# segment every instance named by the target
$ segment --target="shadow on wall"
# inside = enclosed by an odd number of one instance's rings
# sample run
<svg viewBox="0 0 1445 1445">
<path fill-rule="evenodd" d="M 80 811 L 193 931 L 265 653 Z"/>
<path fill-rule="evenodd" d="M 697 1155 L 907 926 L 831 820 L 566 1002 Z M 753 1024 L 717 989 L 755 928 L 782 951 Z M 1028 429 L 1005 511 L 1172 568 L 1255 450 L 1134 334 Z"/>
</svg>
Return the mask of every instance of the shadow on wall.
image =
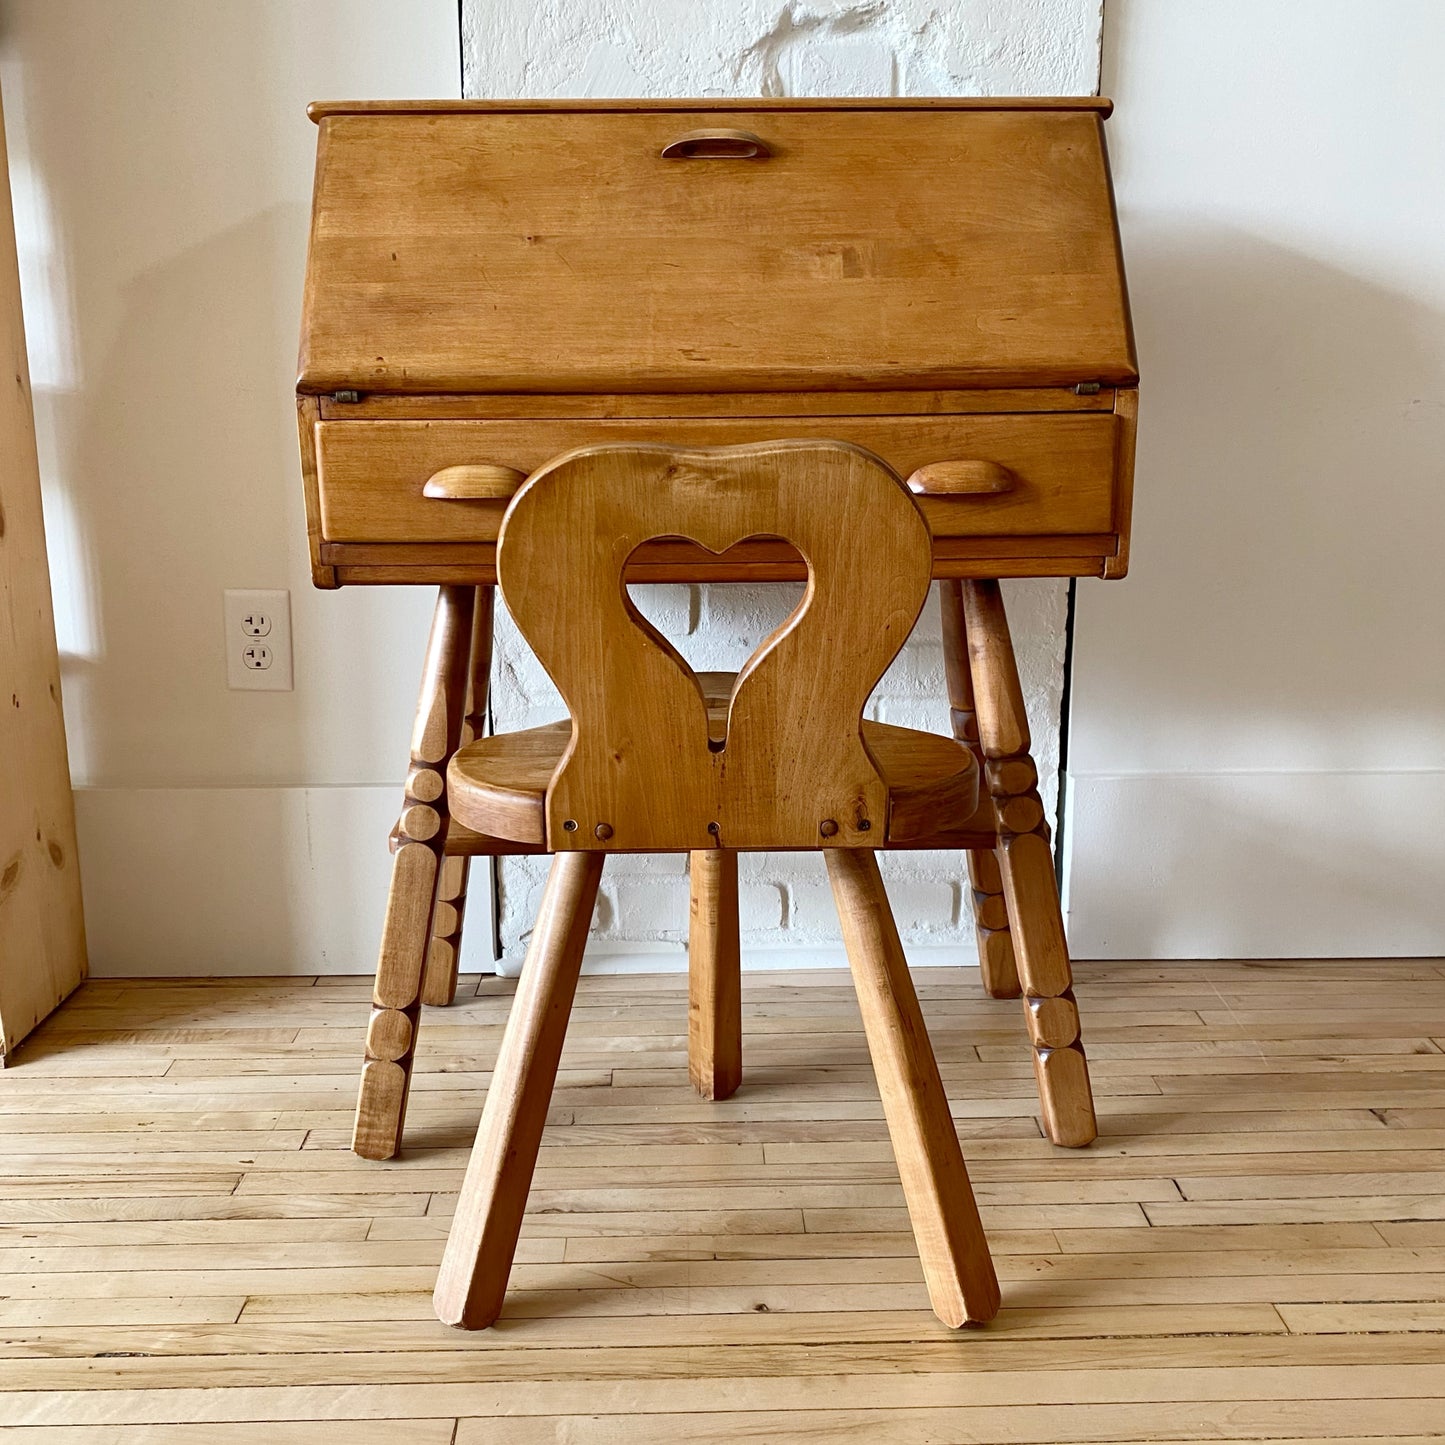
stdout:
<svg viewBox="0 0 1445 1445">
<path fill-rule="evenodd" d="M 385 900 L 386 832 L 395 816 L 430 602 L 421 591 L 311 595 L 292 395 L 315 131 L 305 117 L 301 42 L 347 15 L 347 0 L 329 0 L 304 16 L 281 3 L 198 12 L 185 0 L 129 0 L 99 9 L 79 0 L 36 1 L 0 10 L 0 42 L 16 160 L 29 167 L 53 224 L 34 248 L 46 271 L 27 295 L 33 327 L 65 364 L 37 368 L 35 398 L 60 617 L 76 593 L 64 670 L 72 769 L 80 785 L 81 855 L 96 971 L 370 970 Z M 226 586 L 290 586 L 298 667 L 295 693 L 232 693 L 226 688 L 220 594 Z M 385 789 L 384 822 L 371 803 Z"/>
<path fill-rule="evenodd" d="M 278 282 L 271 259 L 297 229 L 296 207 L 262 213 L 140 274 L 125 288 L 105 352 L 85 357 L 80 387 L 44 396 L 47 426 L 59 451 L 58 471 L 80 529 L 104 632 L 104 654 L 66 696 L 89 778 L 120 779 L 150 761 L 153 782 L 189 782 L 187 760 L 204 755 L 204 738 L 221 735 L 226 721 L 215 713 L 227 700 L 214 687 L 219 659 L 218 608 L 238 530 L 246 533 L 246 546 L 272 570 L 305 529 L 287 434 L 277 434 L 277 354 L 285 355 L 285 341 L 256 321 L 254 301 Z M 163 749 L 171 753 L 181 776 L 153 767 Z M 91 241 L 79 241 L 78 269 L 84 272 Z M 277 444 L 258 454 L 256 438 L 269 432 Z M 83 341 L 94 343 L 100 327 L 81 327 Z M 141 685 L 154 706 L 136 706 Z"/>
<path fill-rule="evenodd" d="M 1122 587 L 1091 588 L 1076 658 L 1070 816 L 1070 932 L 1079 957 L 1332 956 L 1371 922 L 1372 953 L 1434 954 L 1445 937 L 1445 903 L 1437 875 L 1439 798 L 1445 807 L 1445 629 L 1433 628 L 1430 655 L 1401 655 L 1401 622 L 1418 638 L 1420 616 L 1445 617 L 1445 571 L 1438 559 L 1445 522 L 1445 336 L 1440 315 L 1401 295 L 1235 228 L 1167 225 L 1139 213 L 1123 217 L 1143 381 L 1131 576 Z"/>
<path fill-rule="evenodd" d="M 1160 769 L 1204 767 L 1222 739 L 1237 765 L 1278 769 L 1359 767 L 1364 751 L 1371 766 L 1430 766 L 1445 748 L 1445 629 L 1433 656 L 1402 660 L 1388 644 L 1393 622 L 1406 611 L 1445 615 L 1445 577 L 1437 546 L 1445 524 L 1445 319 L 1402 296 L 1236 229 L 1162 227 L 1146 214 L 1125 215 L 1124 231 L 1144 381 L 1130 578 L 1090 599 L 1092 624 L 1116 637 L 1099 658 L 1083 653 L 1091 730 L 1128 732 L 1148 718 Z M 1189 642 L 1141 677 L 1136 656 L 1160 659 L 1159 641 L 1174 625 Z M 1233 676 L 1256 702 L 1250 713 L 1217 680 Z M 1268 376 L 1267 386 L 1241 386 L 1240 375 Z"/>
<path fill-rule="evenodd" d="M 69 730 L 81 740 L 84 774 L 101 790 L 78 795 L 87 908 L 94 922 L 96 971 L 222 973 L 339 967 L 358 974 L 370 968 L 387 896 L 387 840 L 401 788 L 356 785 L 358 757 L 395 776 L 405 771 L 407 724 L 423 657 L 430 589 L 349 590 L 311 599 L 290 372 L 277 362 L 294 350 L 294 336 L 252 313 L 278 282 L 276 259 L 294 251 L 308 214 L 300 204 L 271 208 L 138 276 L 125 292 L 112 347 L 78 390 L 47 396 L 48 424 L 66 442 L 65 494 L 78 529 L 104 646 L 95 659 L 68 658 L 64 669 Z M 292 587 L 297 665 L 295 693 L 237 693 L 227 689 L 220 625 L 221 590 L 253 580 Z M 206 955 L 194 952 L 194 921 L 177 915 L 177 891 L 215 920 Z M 324 640 L 305 626 L 312 605 L 345 630 Z M 156 835 L 138 840 L 130 830 L 152 801 Z M 345 920 L 325 912 L 337 899 L 349 906 Z"/>
</svg>

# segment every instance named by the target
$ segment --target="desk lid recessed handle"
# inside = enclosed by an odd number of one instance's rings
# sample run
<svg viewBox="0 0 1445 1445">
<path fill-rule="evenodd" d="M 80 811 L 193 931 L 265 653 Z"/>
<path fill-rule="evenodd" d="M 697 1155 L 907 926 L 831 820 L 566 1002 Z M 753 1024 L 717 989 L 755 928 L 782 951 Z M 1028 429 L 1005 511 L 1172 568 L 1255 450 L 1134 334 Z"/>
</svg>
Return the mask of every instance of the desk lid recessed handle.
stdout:
<svg viewBox="0 0 1445 1445">
<path fill-rule="evenodd" d="M 525 480 L 527 474 L 519 469 L 495 464 L 475 464 L 447 467 L 433 474 L 423 487 L 423 496 L 427 498 L 457 500 L 509 500 Z"/>
<path fill-rule="evenodd" d="M 721 128 L 711 128 L 688 132 L 667 144 L 661 151 L 661 157 L 667 159 L 765 159 L 773 155 L 770 146 L 756 134 L 742 130 Z"/>
<path fill-rule="evenodd" d="M 906 483 L 912 492 L 923 495 L 980 495 L 999 494 L 1013 490 L 1018 481 L 1017 475 L 1007 467 L 995 462 L 980 460 L 961 460 L 925 464 L 910 475 Z"/>
</svg>

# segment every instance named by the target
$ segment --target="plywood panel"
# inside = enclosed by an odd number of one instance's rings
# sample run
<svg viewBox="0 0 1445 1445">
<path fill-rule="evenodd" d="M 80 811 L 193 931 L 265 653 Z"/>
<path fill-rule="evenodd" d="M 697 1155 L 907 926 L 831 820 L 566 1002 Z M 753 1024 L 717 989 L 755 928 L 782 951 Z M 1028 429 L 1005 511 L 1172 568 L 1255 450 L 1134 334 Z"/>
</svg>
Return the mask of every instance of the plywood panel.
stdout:
<svg viewBox="0 0 1445 1445">
<path fill-rule="evenodd" d="M 7 170 L 0 185 L 0 393 L 0 1034 L 0 1057 L 8 1059 L 16 1044 L 85 978 L 86 960 L 72 797 L 62 714 L 60 679 L 44 533 L 13 220 Z M 5 162 L 3 120 L 0 116 L 0 170 Z"/>
</svg>

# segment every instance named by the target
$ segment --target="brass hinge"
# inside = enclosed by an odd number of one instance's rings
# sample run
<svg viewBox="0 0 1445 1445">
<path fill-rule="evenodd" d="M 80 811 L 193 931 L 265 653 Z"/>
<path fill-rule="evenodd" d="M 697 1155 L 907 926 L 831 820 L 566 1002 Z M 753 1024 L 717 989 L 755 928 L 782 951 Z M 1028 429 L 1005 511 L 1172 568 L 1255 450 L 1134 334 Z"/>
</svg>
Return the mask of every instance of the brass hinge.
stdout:
<svg viewBox="0 0 1445 1445">
<path fill-rule="evenodd" d="M 1087 381 L 1076 384 L 1073 389 L 1076 394 L 1082 396 L 1095 395 L 1101 391 L 1101 383 L 1097 381 Z"/>
<path fill-rule="evenodd" d="M 333 401 L 340 404 L 356 404 L 362 401 L 362 394 L 359 390 L 343 389 L 333 393 Z"/>
</svg>

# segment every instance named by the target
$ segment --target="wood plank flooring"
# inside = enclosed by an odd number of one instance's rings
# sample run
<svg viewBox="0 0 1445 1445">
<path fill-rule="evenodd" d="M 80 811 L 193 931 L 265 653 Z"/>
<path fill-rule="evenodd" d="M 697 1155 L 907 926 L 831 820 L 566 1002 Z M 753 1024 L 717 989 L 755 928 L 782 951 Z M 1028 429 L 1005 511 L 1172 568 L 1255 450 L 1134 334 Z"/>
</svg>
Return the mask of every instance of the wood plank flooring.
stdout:
<svg viewBox="0 0 1445 1445">
<path fill-rule="evenodd" d="M 1004 1309 L 993 1326 L 950 1334 L 930 1315 L 850 987 L 842 973 L 747 976 L 745 1082 L 733 1101 L 701 1102 L 687 1086 L 685 978 L 651 975 L 583 980 L 506 1311 L 495 1329 L 468 1336 L 434 1322 L 429 1294 L 513 984 L 472 978 L 454 1009 L 426 1012 L 404 1159 L 380 1165 L 351 1157 L 347 1143 L 370 981 L 337 979 L 89 983 L 43 1028 L 0 1079 L 0 1429 L 8 1445 L 334 1445 L 648 1445 L 652 1442 L 777 1441 L 885 1445 L 967 1442 L 1420 1441 L 1445 1437 L 1445 962 L 1083 965 L 1078 986 L 1103 1135 L 1088 1151 L 1057 1151 L 1043 1140 L 1019 1005 L 984 999 L 973 970 L 919 970 L 916 976 L 1004 1286 Z"/>
</svg>

